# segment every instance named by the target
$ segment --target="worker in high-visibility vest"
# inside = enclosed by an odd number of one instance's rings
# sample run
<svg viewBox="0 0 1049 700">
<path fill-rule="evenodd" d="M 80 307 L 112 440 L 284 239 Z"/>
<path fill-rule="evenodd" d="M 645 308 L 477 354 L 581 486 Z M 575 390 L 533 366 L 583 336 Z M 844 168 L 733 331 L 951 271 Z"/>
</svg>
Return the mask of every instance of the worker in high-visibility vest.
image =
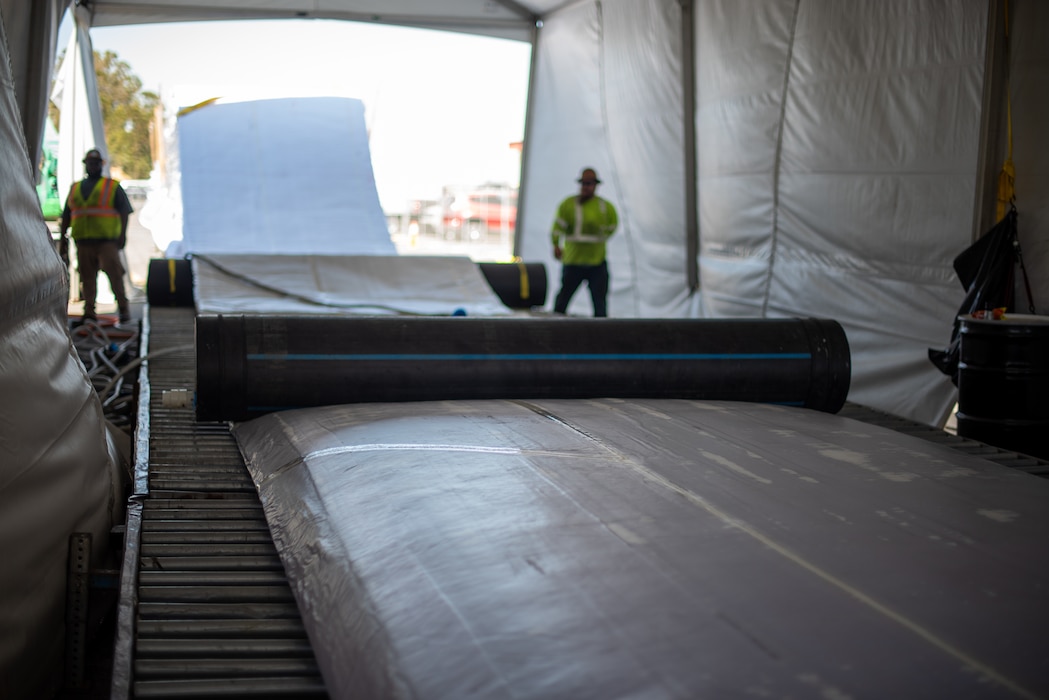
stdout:
<svg viewBox="0 0 1049 700">
<path fill-rule="evenodd" d="M 77 265 L 80 277 L 84 304 L 83 321 L 96 321 L 97 277 L 100 270 L 107 275 L 118 307 L 120 323 L 131 322 L 130 307 L 124 284 L 125 271 L 119 252 L 125 247 L 128 220 L 133 209 L 125 192 L 116 180 L 102 176 L 104 160 L 99 150 L 90 149 L 83 160 L 87 177 L 70 188 L 60 225 L 61 238 L 59 252 L 65 262 L 69 260 L 67 231 L 72 225 L 72 236 L 77 248 Z"/>
<path fill-rule="evenodd" d="M 558 209 L 551 233 L 554 257 L 562 262 L 561 288 L 556 297 L 554 307 L 556 313 L 565 314 L 571 298 L 583 282 L 587 282 L 593 305 L 594 317 L 607 317 L 607 297 L 609 285 L 609 276 L 606 258 L 606 241 L 614 232 L 618 224 L 618 216 L 615 208 L 611 203 L 595 194 L 597 185 L 601 182 L 593 168 L 584 168 L 579 178 L 580 193 L 562 201 Z"/>
</svg>

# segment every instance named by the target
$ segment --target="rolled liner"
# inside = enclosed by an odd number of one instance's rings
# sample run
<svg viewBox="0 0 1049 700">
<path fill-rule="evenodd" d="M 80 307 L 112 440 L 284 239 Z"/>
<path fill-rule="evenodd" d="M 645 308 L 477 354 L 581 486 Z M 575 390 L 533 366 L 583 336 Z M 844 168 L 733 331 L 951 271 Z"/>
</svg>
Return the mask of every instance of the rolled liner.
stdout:
<svg viewBox="0 0 1049 700">
<path fill-rule="evenodd" d="M 349 403 L 450 400 L 574 398 L 673 398 L 744 401 L 793 405 L 834 413 L 844 404 L 850 385 L 850 354 L 846 335 L 837 321 L 820 319 L 656 319 L 396 317 L 336 318 L 301 316 L 246 316 L 210 315 L 197 317 L 197 417 L 201 420 L 242 420 L 284 409 Z"/>
</svg>

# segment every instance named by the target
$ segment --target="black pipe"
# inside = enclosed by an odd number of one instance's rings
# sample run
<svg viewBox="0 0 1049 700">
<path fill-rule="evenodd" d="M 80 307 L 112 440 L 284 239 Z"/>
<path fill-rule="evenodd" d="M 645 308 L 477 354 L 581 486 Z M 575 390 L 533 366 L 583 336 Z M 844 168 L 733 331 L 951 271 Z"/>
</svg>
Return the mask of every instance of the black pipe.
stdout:
<svg viewBox="0 0 1049 700">
<path fill-rule="evenodd" d="M 514 309 L 528 309 L 545 305 L 548 286 L 546 270 L 544 263 L 502 263 L 482 262 L 477 264 L 489 285 L 505 306 Z M 149 260 L 146 290 L 149 304 L 155 306 L 168 306 L 189 307 L 194 305 L 193 276 L 191 260 L 165 258 Z"/>
<path fill-rule="evenodd" d="M 543 306 L 546 300 L 547 290 L 547 279 L 546 268 L 543 263 L 500 263 L 480 262 L 478 265 L 490 286 L 504 304 L 511 309 L 529 309 Z"/>
<path fill-rule="evenodd" d="M 194 307 L 193 274 L 190 260 L 184 259 L 164 258 L 166 259 L 151 259 L 148 266 L 146 290 L 148 303 L 152 306 Z"/>
<path fill-rule="evenodd" d="M 277 410 L 344 403 L 400 401 L 622 397 L 730 400 L 789 404 L 835 413 L 844 403 L 850 383 L 850 353 L 845 333 L 837 322 L 817 319 L 647 320 L 572 318 L 386 317 L 243 316 L 211 315 L 196 318 L 197 414 L 198 420 L 243 420 Z"/>
</svg>

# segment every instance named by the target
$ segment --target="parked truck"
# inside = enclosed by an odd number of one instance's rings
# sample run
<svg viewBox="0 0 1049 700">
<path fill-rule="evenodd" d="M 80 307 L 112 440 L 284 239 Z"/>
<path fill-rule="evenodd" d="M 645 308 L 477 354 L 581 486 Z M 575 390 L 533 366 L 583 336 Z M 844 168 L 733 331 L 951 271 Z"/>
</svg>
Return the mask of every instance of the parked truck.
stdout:
<svg viewBox="0 0 1049 700">
<path fill-rule="evenodd" d="M 517 203 L 517 189 L 508 185 L 496 184 L 486 184 L 479 187 L 467 188 L 449 186 L 444 188 L 441 202 L 442 208 L 441 229 L 446 239 L 465 240 L 480 240 L 490 236 L 512 234 L 516 225 Z"/>
</svg>

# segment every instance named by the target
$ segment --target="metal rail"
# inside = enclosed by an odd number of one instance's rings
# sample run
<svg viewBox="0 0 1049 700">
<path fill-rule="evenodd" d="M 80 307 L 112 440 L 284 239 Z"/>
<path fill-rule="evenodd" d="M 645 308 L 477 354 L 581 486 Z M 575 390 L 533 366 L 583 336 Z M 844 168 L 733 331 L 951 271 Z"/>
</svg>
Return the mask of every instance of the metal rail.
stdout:
<svg viewBox="0 0 1049 700">
<path fill-rule="evenodd" d="M 837 414 L 845 417 L 886 428 L 916 437 L 977 457 L 1014 469 L 1049 479 L 1049 463 L 1040 459 L 983 443 L 923 424 L 856 404 L 847 403 Z"/>
<path fill-rule="evenodd" d="M 148 451 L 148 460 L 140 454 L 136 470 L 136 492 L 129 507 L 127 553 L 125 557 L 112 693 L 113 698 L 177 698 L 210 697 L 291 698 L 327 697 L 325 687 L 251 479 L 226 423 L 197 423 L 193 407 L 164 407 L 163 392 L 194 387 L 196 370 L 193 350 L 160 352 L 184 344 L 194 335 L 194 311 L 190 308 L 150 308 L 144 332 L 146 351 L 155 357 L 143 365 L 137 450 Z"/>
</svg>

